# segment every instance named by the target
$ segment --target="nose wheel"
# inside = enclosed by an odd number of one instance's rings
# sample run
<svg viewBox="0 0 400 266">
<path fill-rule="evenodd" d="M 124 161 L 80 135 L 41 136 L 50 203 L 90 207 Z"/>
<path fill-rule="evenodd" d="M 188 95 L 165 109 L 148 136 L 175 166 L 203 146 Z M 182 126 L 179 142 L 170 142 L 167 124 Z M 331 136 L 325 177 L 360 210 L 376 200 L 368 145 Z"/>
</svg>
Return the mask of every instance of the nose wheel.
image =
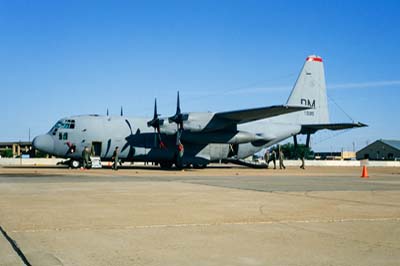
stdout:
<svg viewBox="0 0 400 266">
<path fill-rule="evenodd" d="M 161 169 L 171 169 L 171 168 L 173 164 L 172 162 L 161 162 L 160 165 Z"/>
<path fill-rule="evenodd" d="M 80 166 L 80 162 L 77 160 L 71 160 L 70 163 L 70 167 L 73 168 L 79 168 Z"/>
</svg>

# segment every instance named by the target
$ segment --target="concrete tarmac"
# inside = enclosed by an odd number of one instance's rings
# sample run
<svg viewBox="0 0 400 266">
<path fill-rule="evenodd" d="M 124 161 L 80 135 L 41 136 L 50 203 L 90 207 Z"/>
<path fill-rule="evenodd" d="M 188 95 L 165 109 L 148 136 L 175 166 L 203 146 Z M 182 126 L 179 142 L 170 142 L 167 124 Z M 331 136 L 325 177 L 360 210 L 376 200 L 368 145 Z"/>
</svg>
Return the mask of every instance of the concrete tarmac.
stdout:
<svg viewBox="0 0 400 266">
<path fill-rule="evenodd" d="M 361 179 L 361 168 L 310 167 L 304 171 L 297 168 L 282 170 L 249 169 L 231 166 L 226 166 L 200 170 L 162 171 L 152 167 L 123 169 L 116 172 L 108 169 L 82 171 L 59 168 L 0 168 L 0 225 L 10 240 L 0 233 L 0 265 L 24 265 L 16 249 L 17 246 L 30 265 L 280 265 L 399 265 L 400 257 L 400 168 L 369 168 L 370 178 Z"/>
</svg>

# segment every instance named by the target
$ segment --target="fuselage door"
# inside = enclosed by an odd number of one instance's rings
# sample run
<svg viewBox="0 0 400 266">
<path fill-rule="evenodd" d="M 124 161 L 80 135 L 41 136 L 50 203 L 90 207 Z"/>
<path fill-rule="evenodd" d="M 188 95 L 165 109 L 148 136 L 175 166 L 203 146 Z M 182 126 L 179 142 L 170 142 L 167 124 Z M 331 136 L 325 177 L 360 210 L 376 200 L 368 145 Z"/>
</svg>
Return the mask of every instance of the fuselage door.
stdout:
<svg viewBox="0 0 400 266">
<path fill-rule="evenodd" d="M 92 143 L 92 150 L 93 148 L 92 152 L 94 155 L 95 156 L 101 156 L 101 154 L 102 142 L 94 141 Z"/>
</svg>

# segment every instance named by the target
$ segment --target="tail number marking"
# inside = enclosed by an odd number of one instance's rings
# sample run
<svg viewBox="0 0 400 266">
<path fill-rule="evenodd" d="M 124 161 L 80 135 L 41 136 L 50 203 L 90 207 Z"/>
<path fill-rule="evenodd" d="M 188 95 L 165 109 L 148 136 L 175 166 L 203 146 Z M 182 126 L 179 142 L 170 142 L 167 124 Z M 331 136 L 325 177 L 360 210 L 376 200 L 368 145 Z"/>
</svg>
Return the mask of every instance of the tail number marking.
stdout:
<svg viewBox="0 0 400 266">
<path fill-rule="evenodd" d="M 315 109 L 315 100 L 306 99 L 302 98 L 301 101 L 301 105 L 307 106 L 313 109 Z M 314 116 L 315 114 L 316 113 L 312 110 L 308 110 L 304 111 L 304 113 L 306 116 Z"/>
<path fill-rule="evenodd" d="M 301 101 L 301 105 L 309 106 L 310 108 L 315 109 L 315 100 L 306 99 L 302 98 Z"/>
</svg>

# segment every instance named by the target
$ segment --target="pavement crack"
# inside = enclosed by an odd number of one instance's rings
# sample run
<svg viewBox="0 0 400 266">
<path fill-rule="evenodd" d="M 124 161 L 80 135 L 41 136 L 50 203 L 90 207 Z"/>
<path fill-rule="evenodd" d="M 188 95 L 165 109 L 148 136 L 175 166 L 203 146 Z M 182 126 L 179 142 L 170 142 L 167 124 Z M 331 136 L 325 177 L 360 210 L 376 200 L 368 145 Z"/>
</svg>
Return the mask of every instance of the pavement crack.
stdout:
<svg viewBox="0 0 400 266">
<path fill-rule="evenodd" d="M 4 229 L 0 226 L 0 230 L 4 237 L 9 243 L 14 250 L 26 266 L 31 266 L 30 262 L 28 261 L 26 257 L 22 251 L 19 247 L 16 241 L 11 238 Z"/>
</svg>

